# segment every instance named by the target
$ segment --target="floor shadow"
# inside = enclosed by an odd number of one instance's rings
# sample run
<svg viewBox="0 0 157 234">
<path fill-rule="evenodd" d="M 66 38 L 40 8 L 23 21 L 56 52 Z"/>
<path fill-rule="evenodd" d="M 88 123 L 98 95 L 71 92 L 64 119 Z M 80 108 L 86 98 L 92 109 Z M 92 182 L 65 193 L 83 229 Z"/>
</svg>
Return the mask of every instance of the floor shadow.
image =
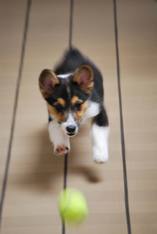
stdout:
<svg viewBox="0 0 157 234">
<path fill-rule="evenodd" d="M 69 156 L 69 168 L 70 166 L 69 172 L 71 175 L 75 175 L 83 177 L 85 180 L 91 183 L 96 183 L 101 182 L 103 178 L 102 177 L 100 172 L 100 168 L 101 166 L 95 163 L 92 158 L 91 141 L 89 135 L 89 129 L 90 125 L 85 125 L 85 126 L 81 128 L 79 133 L 77 137 L 71 139 L 71 152 Z"/>
<path fill-rule="evenodd" d="M 59 157 L 53 154 L 53 148 L 49 140 L 47 128 L 46 126 L 43 126 L 42 129 L 32 133 L 31 137 L 33 141 L 33 144 L 36 144 L 35 148 L 35 152 L 34 156 L 35 158 L 28 173 L 25 173 L 16 180 L 16 184 L 21 186 L 22 189 L 31 189 L 31 191 L 37 192 L 44 193 L 50 190 L 57 193 L 58 183 L 62 183 L 63 179 L 64 163 L 64 157 L 59 156 Z M 80 153 L 79 151 L 80 147 L 77 143 L 77 139 L 76 139 L 73 146 L 72 155 L 69 155 L 68 166 L 68 177 L 75 175 L 81 176 L 87 181 L 91 183 L 97 183 L 103 180 L 100 175 L 98 166 L 93 162 L 93 166 L 89 165 L 90 166 L 84 165 L 80 164 L 78 157 Z M 77 138 L 81 137 L 81 133 Z"/>
<path fill-rule="evenodd" d="M 102 181 L 103 180 L 101 176 L 98 172 L 98 171 L 94 169 L 94 165 L 93 167 L 88 166 L 90 167 L 80 165 L 79 167 L 79 165 L 77 166 L 72 168 L 70 171 L 71 174 L 76 174 L 80 176 L 83 176 L 85 180 L 91 183 L 97 183 Z"/>
</svg>

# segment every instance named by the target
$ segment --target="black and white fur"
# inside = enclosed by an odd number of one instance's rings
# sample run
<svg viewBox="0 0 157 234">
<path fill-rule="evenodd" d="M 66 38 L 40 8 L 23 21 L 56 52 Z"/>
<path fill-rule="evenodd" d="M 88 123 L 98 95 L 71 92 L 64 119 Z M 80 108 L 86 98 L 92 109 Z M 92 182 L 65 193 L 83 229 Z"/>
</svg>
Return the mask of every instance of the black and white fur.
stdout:
<svg viewBox="0 0 157 234">
<path fill-rule="evenodd" d="M 54 70 L 54 72 L 62 85 L 65 85 L 66 89 L 66 95 L 64 90 L 63 92 L 57 91 L 66 101 L 68 95 L 72 95 L 73 91 L 77 96 L 78 94 L 81 99 L 85 98 L 88 103 L 88 107 L 79 121 L 79 123 L 75 118 L 71 107 L 69 103 L 66 111 L 66 117 L 63 121 L 59 121 L 52 115 L 54 114 L 49 113 L 49 124 L 48 128 L 50 139 L 54 146 L 54 151 L 59 154 L 64 154 L 70 150 L 70 137 L 68 131 L 67 133 L 68 126 L 73 126 L 75 129 L 73 136 L 79 132 L 79 128 L 82 124 L 91 119 L 91 136 L 93 152 L 93 157 L 94 161 L 98 163 L 102 163 L 107 161 L 109 156 L 108 151 L 108 143 L 109 127 L 109 123 L 106 111 L 104 107 L 104 99 L 103 80 L 101 72 L 98 69 L 91 61 L 76 49 L 71 49 L 66 52 L 62 60 L 59 64 Z M 75 86 L 71 85 L 71 81 L 76 70 L 83 65 L 90 66 L 93 72 L 94 82 L 94 86 L 89 96 L 85 95 L 79 91 L 79 89 L 75 90 Z M 49 105 L 53 104 L 53 98 L 49 94 L 48 98 L 44 96 Z M 39 83 L 46 78 L 43 72 L 42 72 L 39 79 Z"/>
</svg>

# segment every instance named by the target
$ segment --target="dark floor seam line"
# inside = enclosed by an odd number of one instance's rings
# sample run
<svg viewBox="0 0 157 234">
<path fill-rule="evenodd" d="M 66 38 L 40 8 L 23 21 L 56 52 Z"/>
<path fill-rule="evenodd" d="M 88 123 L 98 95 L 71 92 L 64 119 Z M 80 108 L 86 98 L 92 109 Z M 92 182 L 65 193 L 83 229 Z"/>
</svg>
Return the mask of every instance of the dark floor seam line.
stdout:
<svg viewBox="0 0 157 234">
<path fill-rule="evenodd" d="M 67 181 L 68 167 L 68 152 L 65 156 L 64 154 L 64 175 L 63 173 L 64 178 L 63 185 L 63 189 L 66 189 L 67 187 Z M 65 223 L 63 219 L 62 221 L 62 234 L 65 234 L 66 232 Z"/>
<path fill-rule="evenodd" d="M 74 0 L 70 0 L 70 7 L 69 22 L 69 49 L 72 49 L 72 45 L 73 31 L 73 22 L 74 6 Z M 68 152 L 64 157 L 64 175 L 63 173 L 64 178 L 63 185 L 63 189 L 66 189 L 67 187 L 67 182 L 68 166 Z M 66 234 L 66 229 L 64 220 L 62 220 L 62 234 Z"/>
<path fill-rule="evenodd" d="M 73 32 L 73 20 L 74 6 L 74 0 L 70 0 L 70 10 L 69 25 L 69 49 L 73 48 L 72 47 Z"/>
<path fill-rule="evenodd" d="M 28 30 L 29 20 L 31 5 L 32 1 L 31 0 L 27 0 L 26 11 L 25 22 L 23 35 L 21 51 L 19 68 L 18 73 L 18 75 L 16 85 L 16 89 L 15 93 L 13 110 L 12 117 L 10 133 L 7 156 L 6 160 L 5 169 L 2 187 L 2 191 L 0 199 L 0 229 L 1 231 L 2 220 L 2 216 L 4 203 L 7 185 L 8 180 L 8 176 L 11 158 L 11 154 L 13 139 L 14 134 L 16 117 L 17 111 L 19 94 L 20 86 L 22 78 L 23 67 L 25 54 L 27 38 L 27 34 Z"/>
<path fill-rule="evenodd" d="M 130 213 L 129 202 L 128 185 L 127 168 L 126 155 L 125 138 L 124 129 L 123 110 L 122 100 L 121 81 L 120 66 L 119 47 L 118 29 L 117 10 L 117 4 L 116 0 L 113 0 L 113 7 L 114 25 L 115 43 L 116 57 L 117 75 L 117 84 L 118 88 L 119 106 L 120 121 L 121 143 L 121 149 L 122 157 L 123 171 L 124 189 L 125 208 L 126 216 L 127 230 L 128 234 L 130 234 L 132 233 L 131 224 Z"/>
</svg>

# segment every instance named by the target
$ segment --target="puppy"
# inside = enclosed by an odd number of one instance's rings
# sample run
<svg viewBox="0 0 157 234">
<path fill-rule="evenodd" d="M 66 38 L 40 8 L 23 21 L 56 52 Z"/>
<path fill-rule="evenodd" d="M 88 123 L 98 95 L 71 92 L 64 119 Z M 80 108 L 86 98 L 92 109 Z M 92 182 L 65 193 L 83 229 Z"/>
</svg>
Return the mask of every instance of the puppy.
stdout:
<svg viewBox="0 0 157 234">
<path fill-rule="evenodd" d="M 49 116 L 49 123 L 48 128 L 50 139 L 54 146 L 55 153 L 59 155 L 65 155 L 70 149 L 70 145 L 69 138 L 78 134 L 80 126 L 89 119 L 91 119 L 91 133 L 93 156 L 94 161 L 98 163 L 102 163 L 108 160 L 108 143 L 109 123 L 106 111 L 103 104 L 104 100 L 103 81 L 101 73 L 95 65 L 79 51 L 73 48 L 67 51 L 58 66 L 55 67 L 54 71 L 48 69 L 44 69 L 39 76 L 39 84 L 40 90 L 47 104 Z"/>
</svg>

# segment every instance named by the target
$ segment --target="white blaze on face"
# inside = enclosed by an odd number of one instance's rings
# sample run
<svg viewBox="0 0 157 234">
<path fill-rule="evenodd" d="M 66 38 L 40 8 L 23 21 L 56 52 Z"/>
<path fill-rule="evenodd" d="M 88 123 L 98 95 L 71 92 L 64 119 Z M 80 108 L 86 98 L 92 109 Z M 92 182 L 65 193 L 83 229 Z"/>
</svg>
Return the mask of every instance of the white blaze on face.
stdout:
<svg viewBox="0 0 157 234">
<path fill-rule="evenodd" d="M 77 134 L 78 132 L 78 126 L 72 114 L 73 113 L 69 113 L 68 117 L 65 123 L 64 121 L 61 125 L 62 128 L 65 133 L 68 134 L 67 128 L 70 126 L 74 126 L 75 128 L 75 134 L 73 136 Z"/>
<path fill-rule="evenodd" d="M 57 75 L 58 78 L 65 79 L 69 78 L 73 73 L 68 73 L 66 74 L 61 74 Z"/>
</svg>

